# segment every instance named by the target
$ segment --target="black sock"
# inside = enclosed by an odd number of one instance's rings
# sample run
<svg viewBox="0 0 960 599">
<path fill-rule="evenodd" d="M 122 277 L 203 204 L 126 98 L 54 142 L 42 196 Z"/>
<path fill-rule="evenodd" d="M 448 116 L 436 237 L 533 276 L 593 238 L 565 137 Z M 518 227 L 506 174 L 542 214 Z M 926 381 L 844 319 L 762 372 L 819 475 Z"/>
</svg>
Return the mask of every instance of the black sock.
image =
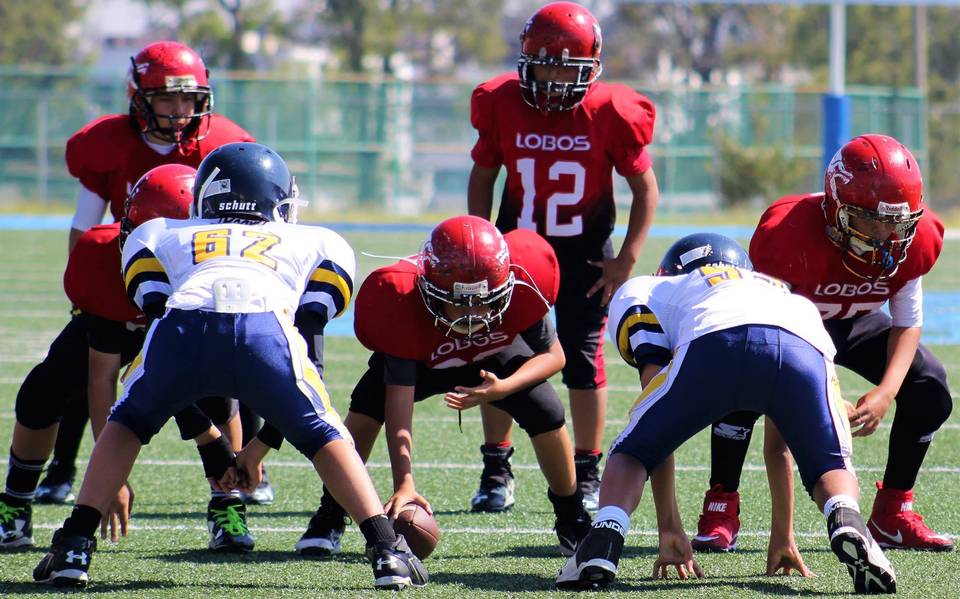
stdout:
<svg viewBox="0 0 960 599">
<path fill-rule="evenodd" d="M 85 398 L 80 398 L 69 403 L 66 407 L 60 422 L 52 459 L 50 465 L 49 470 L 72 476 L 75 470 L 75 463 L 80 445 L 83 438 L 88 420 L 88 406 Z"/>
<path fill-rule="evenodd" d="M 17 457 L 11 446 L 9 454 L 8 468 L 4 495 L 13 501 L 9 502 L 14 505 L 24 505 L 31 502 L 34 498 L 39 481 L 43 471 L 45 460 L 25 460 Z"/>
<path fill-rule="evenodd" d="M 931 442 L 930 436 L 919 436 L 894 425 L 891 430 L 888 448 L 888 457 L 883 479 L 883 487 L 892 489 L 903 490 L 913 489 L 919 471 Z"/>
<path fill-rule="evenodd" d="M 714 488 L 719 484 L 724 492 L 735 492 L 739 488 L 740 478 L 752 435 L 752 429 L 760 414 L 742 413 L 735 413 L 714 424 L 711 429 L 711 470 L 710 487 Z"/>
<path fill-rule="evenodd" d="M 87 538 L 94 538 L 96 531 L 100 524 L 102 517 L 101 513 L 91 506 L 78 504 L 73 509 L 72 513 L 65 521 L 62 527 L 65 535 L 74 536 L 81 536 Z"/>
<path fill-rule="evenodd" d="M 581 513 L 585 511 L 582 504 L 583 500 L 583 495 L 581 490 L 577 487 L 574 493 L 568 496 L 559 496 L 555 494 L 548 487 L 548 497 L 552 504 L 556 517 L 561 520 L 572 520 L 578 517 Z"/>
<path fill-rule="evenodd" d="M 365 538 L 367 545 L 372 545 L 383 542 L 391 542 L 396 540 L 396 534 L 388 517 L 384 514 L 380 514 L 369 518 L 359 525 L 360 530 Z"/>
</svg>

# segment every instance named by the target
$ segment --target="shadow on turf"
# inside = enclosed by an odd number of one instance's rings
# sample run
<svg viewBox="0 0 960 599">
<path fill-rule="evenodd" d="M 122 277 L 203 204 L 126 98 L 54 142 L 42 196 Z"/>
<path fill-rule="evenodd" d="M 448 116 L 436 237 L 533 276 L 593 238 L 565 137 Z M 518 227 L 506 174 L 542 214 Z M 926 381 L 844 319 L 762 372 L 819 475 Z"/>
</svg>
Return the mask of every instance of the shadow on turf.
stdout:
<svg viewBox="0 0 960 599">
<path fill-rule="evenodd" d="M 492 557 L 513 557 L 536 558 L 559 558 L 558 548 L 556 544 L 546 545 L 514 545 L 485 555 Z M 622 556 L 626 558 L 645 557 L 655 559 L 658 555 L 658 547 L 654 545 L 646 545 L 642 546 L 629 546 L 624 548 Z M 758 553 L 766 554 L 766 550 L 756 549 L 738 549 L 737 554 L 747 554 Z"/>
<path fill-rule="evenodd" d="M 249 553 L 216 553 L 205 549 L 187 549 L 163 553 L 149 558 L 172 563 L 199 563 L 204 564 L 233 563 L 241 562 L 248 563 L 269 563 L 315 561 L 353 563 L 366 563 L 366 559 L 362 555 L 349 553 L 336 555 L 331 557 L 315 558 L 299 555 L 292 551 L 255 550 Z"/>
<path fill-rule="evenodd" d="M 278 510 L 264 509 L 257 506 L 247 507 L 247 514 L 252 528 L 256 527 L 254 521 L 279 518 L 301 518 L 306 522 L 314 515 L 316 511 L 292 510 Z M 150 512 L 137 512 L 130 520 L 160 520 L 187 519 L 205 521 L 207 516 L 206 512 L 160 511 L 155 510 Z"/>
</svg>

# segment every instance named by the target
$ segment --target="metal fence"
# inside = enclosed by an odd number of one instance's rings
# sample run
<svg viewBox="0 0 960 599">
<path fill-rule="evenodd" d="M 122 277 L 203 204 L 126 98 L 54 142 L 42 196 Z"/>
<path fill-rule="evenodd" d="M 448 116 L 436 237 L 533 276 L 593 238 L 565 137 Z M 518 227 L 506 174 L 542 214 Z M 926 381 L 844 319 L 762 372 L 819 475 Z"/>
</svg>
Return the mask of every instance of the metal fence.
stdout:
<svg viewBox="0 0 960 599">
<path fill-rule="evenodd" d="M 456 210 L 464 206 L 467 177 L 472 164 L 468 153 L 477 136 L 469 124 L 470 83 L 437 83 L 333 80 L 215 73 L 213 78 L 217 112 L 230 117 L 287 158 L 315 209 L 325 211 L 361 210 L 412 213 L 427 209 Z M 818 189 L 821 170 L 821 97 L 818 91 L 776 87 L 652 90 L 637 86 L 657 104 L 658 114 L 652 153 L 666 208 L 680 209 L 713 206 L 720 200 L 725 157 L 718 149 L 721 137 L 744 151 L 774 147 L 783 158 L 782 167 L 797 175 L 801 191 Z M 63 165 L 63 148 L 70 134 L 98 115 L 127 111 L 123 74 L 100 78 L 81 72 L 8 70 L 0 70 L 0 201 L 71 202 L 77 187 Z M 854 132 L 881 131 L 897 136 L 926 163 L 925 100 L 915 89 L 873 89 L 852 89 Z M 630 201 L 623 186 L 617 199 Z"/>
</svg>

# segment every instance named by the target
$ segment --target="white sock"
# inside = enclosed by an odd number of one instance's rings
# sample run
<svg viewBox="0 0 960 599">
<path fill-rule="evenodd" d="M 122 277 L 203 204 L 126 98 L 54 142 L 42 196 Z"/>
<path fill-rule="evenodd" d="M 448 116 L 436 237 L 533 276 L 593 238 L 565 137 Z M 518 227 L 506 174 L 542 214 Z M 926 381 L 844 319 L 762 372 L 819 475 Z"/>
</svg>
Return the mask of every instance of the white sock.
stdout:
<svg viewBox="0 0 960 599">
<path fill-rule="evenodd" d="M 612 529 L 618 532 L 625 538 L 630 528 L 630 516 L 623 510 L 616 506 L 606 506 L 599 509 L 595 516 L 593 526 L 595 528 L 605 528 Z"/>
<path fill-rule="evenodd" d="M 834 510 L 840 507 L 852 509 L 858 513 L 860 512 L 859 504 L 855 498 L 851 496 L 842 494 L 831 496 L 824 504 L 823 513 L 825 517 L 829 517 Z"/>
</svg>

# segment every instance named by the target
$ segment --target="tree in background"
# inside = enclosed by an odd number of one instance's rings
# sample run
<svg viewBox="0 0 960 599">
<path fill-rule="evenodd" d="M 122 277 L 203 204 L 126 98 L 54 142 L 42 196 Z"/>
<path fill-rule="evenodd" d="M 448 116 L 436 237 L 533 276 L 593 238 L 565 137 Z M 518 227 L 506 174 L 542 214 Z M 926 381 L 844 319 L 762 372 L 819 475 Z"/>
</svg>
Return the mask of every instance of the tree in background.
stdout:
<svg viewBox="0 0 960 599">
<path fill-rule="evenodd" d="M 77 32 L 73 26 L 83 15 L 86 5 L 76 0 L 46 0 L 42 2 L 10 1 L 0 2 L 0 50 L 0 64 L 13 64 L 60 65 L 76 63 Z"/>
</svg>

